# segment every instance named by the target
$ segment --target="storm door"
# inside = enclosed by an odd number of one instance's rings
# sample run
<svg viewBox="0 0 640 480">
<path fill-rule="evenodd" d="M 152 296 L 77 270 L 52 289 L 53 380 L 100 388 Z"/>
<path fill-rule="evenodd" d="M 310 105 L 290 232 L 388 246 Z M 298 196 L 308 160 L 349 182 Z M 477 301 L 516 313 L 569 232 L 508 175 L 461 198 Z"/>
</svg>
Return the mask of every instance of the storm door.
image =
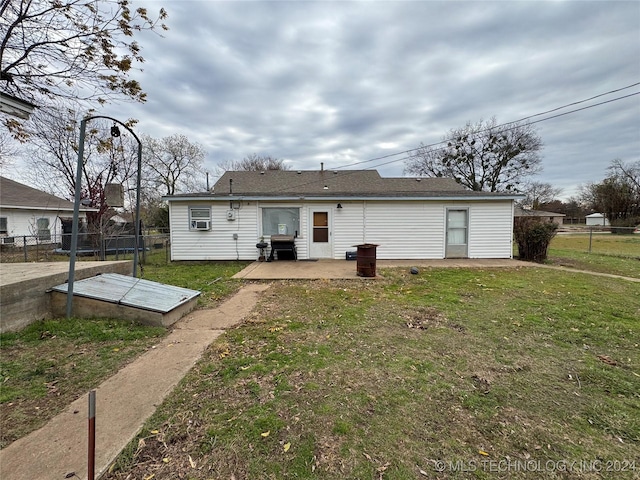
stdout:
<svg viewBox="0 0 640 480">
<path fill-rule="evenodd" d="M 445 254 L 446 258 L 468 258 L 468 209 L 447 209 L 446 230 L 446 250 Z"/>
</svg>

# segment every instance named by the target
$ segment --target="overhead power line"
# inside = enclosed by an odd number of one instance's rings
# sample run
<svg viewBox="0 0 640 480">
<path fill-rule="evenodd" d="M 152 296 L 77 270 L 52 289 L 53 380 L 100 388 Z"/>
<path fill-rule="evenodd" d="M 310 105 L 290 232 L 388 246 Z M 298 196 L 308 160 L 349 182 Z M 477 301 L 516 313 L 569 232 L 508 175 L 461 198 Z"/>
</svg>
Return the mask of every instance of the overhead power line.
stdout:
<svg viewBox="0 0 640 480">
<path fill-rule="evenodd" d="M 492 127 L 492 129 L 498 129 L 522 122 L 530 119 L 558 111 L 573 106 L 585 103 L 601 97 L 639 86 L 640 82 L 606 92 L 578 101 L 570 103 L 542 112 L 527 116 L 522 118 Z M 334 170 L 345 169 L 356 165 L 360 165 L 401 155 L 405 155 L 418 150 L 437 146 L 448 142 L 448 140 L 441 141 L 395 153 L 388 154 L 370 159 L 332 168 Z M 529 123 L 538 123 L 572 113 L 609 103 L 639 94 L 639 92 L 598 103 L 585 107 L 531 122 Z M 410 157 L 404 157 L 394 161 L 400 161 L 408 159 Z M 386 162 L 380 165 L 386 165 L 394 162 Z M 484 130 L 476 133 L 484 133 L 489 130 Z"/>
<path fill-rule="evenodd" d="M 573 106 L 582 104 L 595 99 L 631 88 L 639 86 L 640 82 L 596 95 L 586 99 L 570 103 L 542 112 L 527 116 L 517 120 L 494 126 L 494 127 L 477 132 L 476 135 L 492 130 L 499 129 L 503 131 L 518 128 L 520 123 L 529 119 L 558 111 Z M 407 150 L 381 156 L 366 160 L 328 169 L 332 171 L 372 162 L 402 155 L 405 155 L 400 158 L 395 158 L 391 160 L 365 168 L 365 170 L 373 169 L 394 163 L 411 159 L 410 153 L 425 148 L 431 148 L 448 143 L 448 140 L 441 141 Z M 618 97 L 547 117 L 530 122 L 532 124 L 539 123 L 585 110 L 593 108 L 638 95 L 640 95 L 640 92 L 635 92 L 630 94 Z M 321 182 L 319 179 L 307 182 L 301 183 L 282 189 L 283 192 L 304 186 Z M 340 176 L 354 174 L 357 170 L 340 172 Z M 443 149 L 448 147 L 444 146 L 436 150 Z M 507 127 L 512 124 L 514 127 Z"/>
</svg>

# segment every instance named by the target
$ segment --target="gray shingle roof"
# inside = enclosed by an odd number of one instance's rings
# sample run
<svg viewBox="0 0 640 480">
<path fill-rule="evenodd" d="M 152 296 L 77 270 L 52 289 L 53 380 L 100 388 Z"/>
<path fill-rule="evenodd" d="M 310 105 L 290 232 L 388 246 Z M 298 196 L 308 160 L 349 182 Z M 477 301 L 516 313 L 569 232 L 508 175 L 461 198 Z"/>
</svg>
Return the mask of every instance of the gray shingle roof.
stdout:
<svg viewBox="0 0 640 480">
<path fill-rule="evenodd" d="M 539 210 L 526 210 L 519 207 L 516 207 L 514 211 L 514 216 L 519 217 L 527 216 L 544 217 L 564 217 L 567 215 L 560 213 L 543 211 Z"/>
<path fill-rule="evenodd" d="M 4 177 L 0 177 L 0 207 L 5 208 L 21 208 L 55 210 L 73 211 L 74 207 L 74 203 L 55 196 Z"/>
<path fill-rule="evenodd" d="M 429 192 L 459 192 L 465 189 L 452 179 L 436 178 L 423 179 L 419 181 L 411 178 L 382 178 L 376 170 L 321 171 L 291 171 L 273 170 L 263 172 L 241 171 L 233 171 L 227 172 L 214 184 L 214 195 L 230 195 L 230 180 L 232 180 L 232 194 L 238 195 L 282 196 L 299 195 L 328 196 L 351 196 L 358 195 L 377 196 L 402 195 Z"/>
</svg>

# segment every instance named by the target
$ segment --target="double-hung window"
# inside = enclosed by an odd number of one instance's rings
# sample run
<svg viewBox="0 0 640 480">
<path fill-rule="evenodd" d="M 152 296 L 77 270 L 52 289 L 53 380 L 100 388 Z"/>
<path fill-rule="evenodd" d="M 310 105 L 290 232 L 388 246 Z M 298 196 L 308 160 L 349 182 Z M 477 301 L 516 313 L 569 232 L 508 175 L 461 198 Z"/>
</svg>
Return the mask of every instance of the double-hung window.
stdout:
<svg viewBox="0 0 640 480">
<path fill-rule="evenodd" d="M 0 217 L 0 235 L 7 235 L 8 233 L 8 218 L 6 217 Z"/>
</svg>

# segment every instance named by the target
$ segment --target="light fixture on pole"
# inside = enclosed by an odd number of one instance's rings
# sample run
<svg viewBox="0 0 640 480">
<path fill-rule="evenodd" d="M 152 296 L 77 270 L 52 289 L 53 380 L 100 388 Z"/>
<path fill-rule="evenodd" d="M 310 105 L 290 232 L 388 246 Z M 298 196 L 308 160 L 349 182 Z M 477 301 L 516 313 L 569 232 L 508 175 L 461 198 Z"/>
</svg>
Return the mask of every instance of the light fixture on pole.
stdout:
<svg viewBox="0 0 640 480">
<path fill-rule="evenodd" d="M 73 291 L 75 275 L 75 264 L 77 248 L 79 227 L 79 211 L 81 202 L 82 174 L 82 170 L 86 129 L 86 125 L 89 120 L 101 118 L 111 120 L 115 123 L 111 128 L 110 132 L 113 137 L 120 137 L 120 130 L 116 124 L 119 124 L 129 131 L 138 143 L 137 162 L 136 197 L 135 220 L 135 237 L 134 244 L 133 277 L 137 276 L 139 252 L 140 220 L 140 200 L 141 178 L 142 154 L 142 143 L 135 133 L 125 124 L 120 121 L 108 116 L 90 116 L 85 118 L 81 121 L 80 130 L 78 156 L 76 172 L 75 190 L 74 211 L 72 226 L 72 232 L 67 293 L 66 314 L 67 318 L 71 318 L 73 301 Z"/>
</svg>

